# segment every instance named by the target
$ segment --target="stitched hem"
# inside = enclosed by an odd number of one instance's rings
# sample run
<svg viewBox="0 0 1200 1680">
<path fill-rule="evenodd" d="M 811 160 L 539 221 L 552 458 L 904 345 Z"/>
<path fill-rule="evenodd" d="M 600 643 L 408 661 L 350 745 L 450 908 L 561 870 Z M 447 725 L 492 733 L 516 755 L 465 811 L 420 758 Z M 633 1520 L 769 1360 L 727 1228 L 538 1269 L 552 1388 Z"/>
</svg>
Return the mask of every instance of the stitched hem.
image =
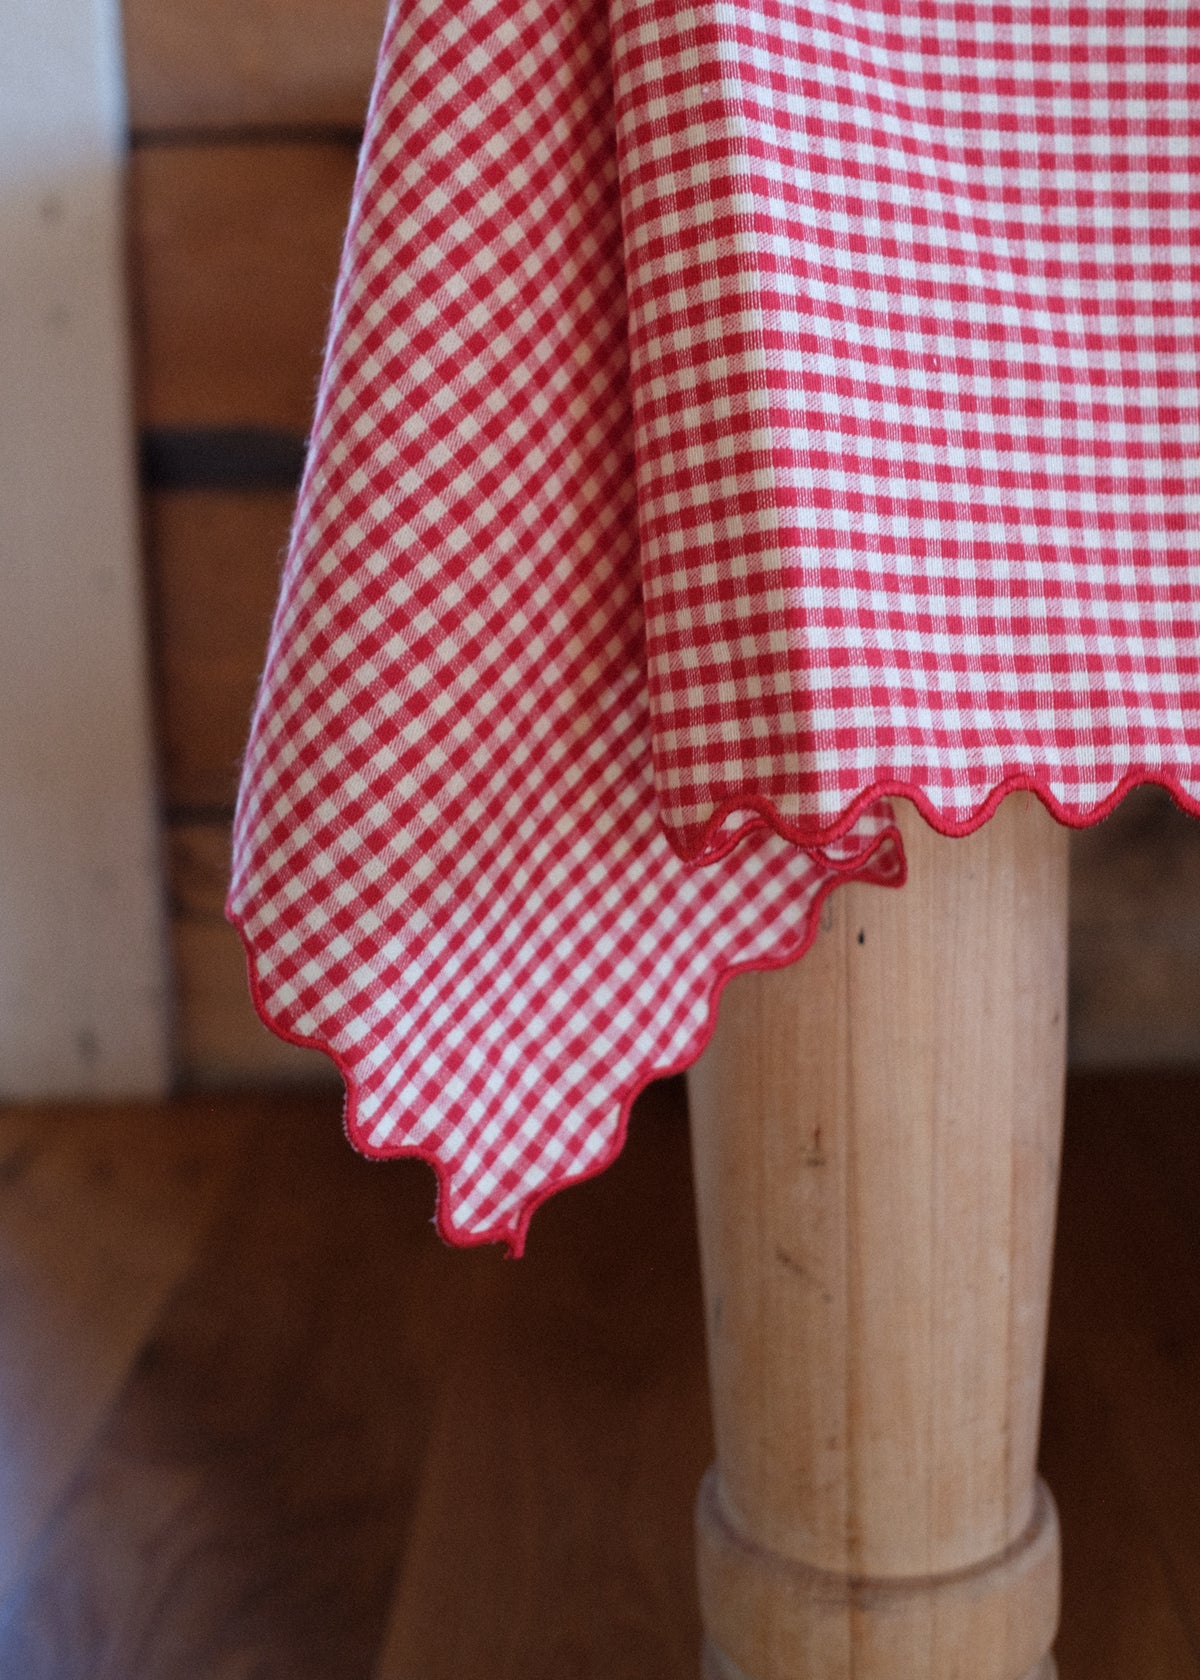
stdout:
<svg viewBox="0 0 1200 1680">
<path fill-rule="evenodd" d="M 630 1111 L 638 1095 L 652 1082 L 681 1072 L 696 1060 L 713 1034 L 720 996 L 727 982 L 740 972 L 774 970 L 791 964 L 802 956 L 815 938 L 824 901 L 835 887 L 849 881 L 902 887 L 908 875 L 898 826 L 891 822 L 880 830 L 867 848 L 850 859 L 830 859 L 819 846 L 812 848 L 829 874 L 816 888 L 802 925 L 789 945 L 769 958 L 720 966 L 710 981 L 705 1019 L 678 1060 L 645 1068 L 613 1099 L 619 1108 L 618 1125 L 608 1152 L 585 1169 L 555 1178 L 531 1194 L 505 1221 L 477 1230 L 458 1224 L 452 1169 L 441 1159 L 436 1142 L 373 1145 L 367 1141 L 358 1118 L 359 1092 L 354 1060 L 342 1054 L 325 1035 L 302 1036 L 287 1027 L 268 1003 L 257 972 L 255 950 L 245 925 L 248 912 L 238 913 L 228 901 L 225 916 L 238 933 L 244 949 L 251 997 L 260 1020 L 276 1036 L 299 1047 L 318 1050 L 334 1061 L 345 1084 L 343 1124 L 347 1139 L 359 1153 L 374 1160 L 421 1159 L 433 1169 L 437 1180 L 435 1226 L 446 1243 L 464 1248 L 490 1242 L 506 1242 L 511 1259 L 523 1254 L 532 1215 L 550 1196 L 598 1175 L 614 1162 L 625 1144 Z M 733 843 L 740 843 L 754 827 L 766 826 L 756 821 L 738 832 Z"/>
<path fill-rule="evenodd" d="M 663 824 L 664 833 L 680 857 L 687 863 L 703 866 L 722 860 L 750 834 L 767 829 L 805 850 L 823 857 L 823 848 L 846 836 L 868 807 L 879 799 L 902 798 L 912 803 L 930 827 L 948 837 L 963 837 L 982 827 L 1009 793 L 1024 791 L 1034 794 L 1056 821 L 1069 828 L 1085 828 L 1105 818 L 1135 787 L 1153 785 L 1165 789 L 1185 813 L 1200 818 L 1200 795 L 1187 791 L 1179 775 L 1131 770 L 1101 799 L 1081 803 L 1063 802 L 1051 791 L 1045 779 L 1028 772 L 1014 772 L 997 783 L 964 818 L 953 817 L 940 809 L 919 785 L 901 779 L 877 780 L 858 794 L 832 819 L 794 818 L 783 815 L 773 800 L 750 790 L 723 800 L 700 825 L 683 830 Z M 726 821 L 741 813 L 747 820 L 736 828 L 725 830 Z"/>
</svg>

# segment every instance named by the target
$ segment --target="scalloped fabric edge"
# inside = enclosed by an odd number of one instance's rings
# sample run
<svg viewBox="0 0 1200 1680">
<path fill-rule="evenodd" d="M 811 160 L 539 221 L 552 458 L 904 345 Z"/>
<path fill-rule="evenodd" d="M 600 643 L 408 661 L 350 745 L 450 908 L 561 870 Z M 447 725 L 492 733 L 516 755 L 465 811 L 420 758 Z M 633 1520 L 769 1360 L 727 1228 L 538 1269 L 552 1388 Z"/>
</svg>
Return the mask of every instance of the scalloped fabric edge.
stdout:
<svg viewBox="0 0 1200 1680">
<path fill-rule="evenodd" d="M 889 812 L 882 816 L 863 851 L 843 859 L 819 846 L 809 854 L 824 874 L 812 890 L 799 925 L 785 942 L 768 956 L 720 963 L 709 973 L 703 1020 L 683 1051 L 668 1062 L 646 1064 L 611 1098 L 618 1115 L 610 1144 L 600 1157 L 580 1170 L 566 1170 L 529 1194 L 507 1221 L 484 1229 L 471 1229 L 461 1221 L 451 1168 L 445 1160 L 440 1141 L 372 1143 L 360 1118 L 360 1081 L 354 1058 L 337 1049 L 331 1033 L 303 1034 L 293 1031 L 268 1002 L 258 969 L 258 954 L 246 924 L 249 917 L 227 901 L 225 915 L 240 937 L 246 961 L 249 989 L 255 1011 L 265 1027 L 286 1042 L 323 1053 L 333 1061 L 345 1085 L 343 1127 L 349 1143 L 363 1156 L 378 1161 L 419 1158 L 433 1169 L 437 1185 L 434 1222 L 441 1238 L 452 1246 L 469 1247 L 494 1242 L 506 1242 L 509 1258 L 519 1258 L 524 1252 L 532 1215 L 549 1197 L 598 1175 L 617 1159 L 625 1143 L 630 1112 L 638 1096 L 650 1083 L 685 1071 L 705 1049 L 715 1027 L 720 996 L 726 984 L 739 973 L 780 969 L 800 959 L 815 939 L 824 902 L 835 888 L 850 881 L 902 888 L 907 876 L 900 832 Z M 744 829 L 738 839 L 751 844 L 754 834 Z"/>
</svg>

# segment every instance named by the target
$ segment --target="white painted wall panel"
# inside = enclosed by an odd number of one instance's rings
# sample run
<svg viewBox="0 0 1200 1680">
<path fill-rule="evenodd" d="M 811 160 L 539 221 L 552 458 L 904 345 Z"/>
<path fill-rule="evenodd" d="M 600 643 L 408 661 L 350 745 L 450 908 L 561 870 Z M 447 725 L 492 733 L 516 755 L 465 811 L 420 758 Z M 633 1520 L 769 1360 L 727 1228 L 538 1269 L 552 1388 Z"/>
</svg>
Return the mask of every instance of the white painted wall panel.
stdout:
<svg viewBox="0 0 1200 1680">
<path fill-rule="evenodd" d="M 124 290 L 121 188 L 124 128 L 117 0 L 0 0 L 0 1097 L 153 1094 L 167 1079 L 165 953 L 137 545 L 137 516 Z"/>
</svg>

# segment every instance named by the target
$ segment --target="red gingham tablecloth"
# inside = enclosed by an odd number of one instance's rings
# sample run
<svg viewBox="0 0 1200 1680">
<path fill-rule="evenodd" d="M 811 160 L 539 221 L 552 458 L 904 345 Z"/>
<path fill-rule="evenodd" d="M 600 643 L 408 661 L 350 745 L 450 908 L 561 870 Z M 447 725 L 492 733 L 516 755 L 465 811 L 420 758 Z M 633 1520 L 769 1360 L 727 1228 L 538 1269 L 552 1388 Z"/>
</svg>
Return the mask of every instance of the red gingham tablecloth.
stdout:
<svg viewBox="0 0 1200 1680">
<path fill-rule="evenodd" d="M 1200 790 L 1200 6 L 883 0 L 398 0 L 387 28 L 367 126 L 307 467 L 240 792 L 229 912 L 246 941 L 257 1007 L 275 1031 L 333 1054 L 347 1079 L 349 1135 L 371 1155 L 421 1154 L 439 1173 L 438 1227 L 455 1242 L 503 1239 L 518 1252 L 537 1201 L 613 1159 L 636 1091 L 700 1052 L 724 978 L 800 955 L 824 893 L 846 876 L 900 884 L 904 867 L 886 796 L 903 793 L 944 833 L 972 830 L 1011 788 L 1031 788 L 1063 822 L 1094 821 L 1137 780 L 1161 781 L 1195 811 Z"/>
</svg>

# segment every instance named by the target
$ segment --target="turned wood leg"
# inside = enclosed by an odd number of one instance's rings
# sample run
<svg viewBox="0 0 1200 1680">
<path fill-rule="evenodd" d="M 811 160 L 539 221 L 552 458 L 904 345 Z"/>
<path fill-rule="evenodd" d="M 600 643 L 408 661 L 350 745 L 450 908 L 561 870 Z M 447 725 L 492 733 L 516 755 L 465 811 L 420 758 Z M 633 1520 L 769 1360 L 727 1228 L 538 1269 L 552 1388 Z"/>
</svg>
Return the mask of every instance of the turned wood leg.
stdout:
<svg viewBox="0 0 1200 1680">
<path fill-rule="evenodd" d="M 1058 1609 L 1058 1527 L 1052 1499 L 1035 1472 L 1060 1145 L 1065 1043 L 1066 836 L 1030 795 L 1011 796 L 978 834 L 954 841 L 935 835 L 907 805 L 900 812 L 911 873 L 903 890 L 845 886 L 828 900 L 821 936 L 796 966 L 737 978 L 726 988 L 714 1041 L 689 1078 L 717 1461 L 702 1485 L 698 1509 L 699 1575 L 709 1680 L 1049 1680 Z"/>
</svg>

